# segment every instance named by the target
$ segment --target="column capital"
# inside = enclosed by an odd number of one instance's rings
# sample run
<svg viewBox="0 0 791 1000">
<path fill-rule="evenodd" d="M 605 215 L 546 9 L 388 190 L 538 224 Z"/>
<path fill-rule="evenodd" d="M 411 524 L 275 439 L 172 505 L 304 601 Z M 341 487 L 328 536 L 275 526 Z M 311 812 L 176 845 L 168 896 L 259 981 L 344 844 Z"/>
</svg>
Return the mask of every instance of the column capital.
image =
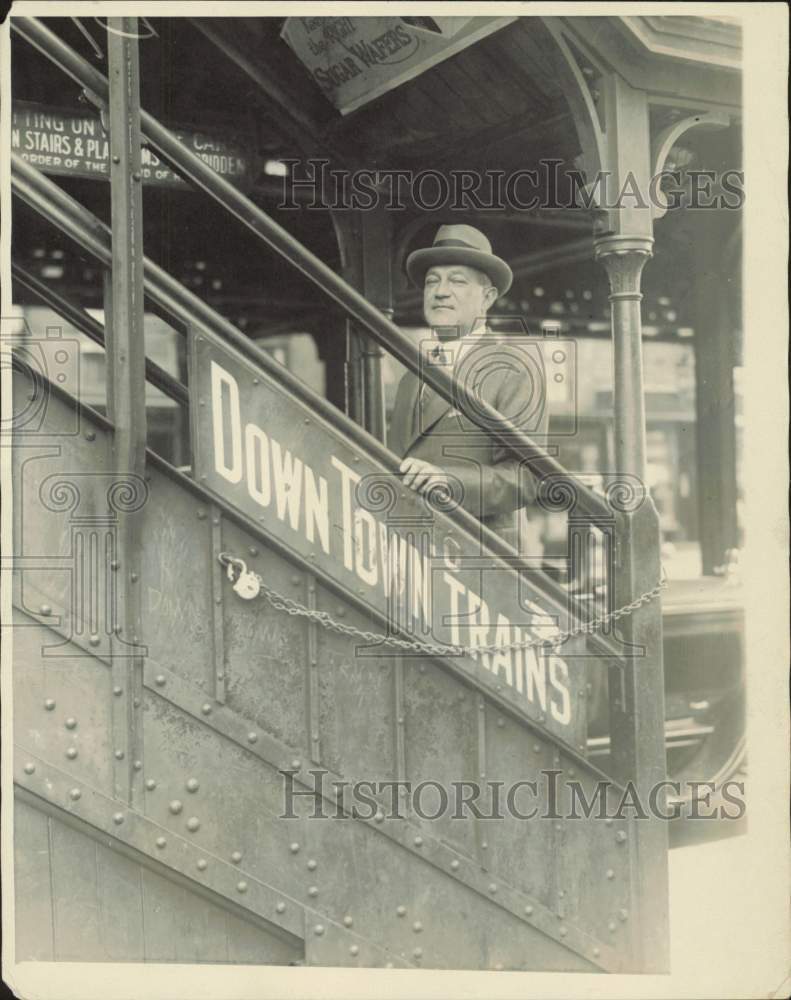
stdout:
<svg viewBox="0 0 791 1000">
<path fill-rule="evenodd" d="M 626 236 L 610 235 L 594 241 L 594 255 L 596 260 L 603 264 L 607 271 L 610 284 L 610 300 L 625 298 L 640 299 L 640 280 L 643 267 L 653 254 L 653 238 L 641 236 Z"/>
</svg>

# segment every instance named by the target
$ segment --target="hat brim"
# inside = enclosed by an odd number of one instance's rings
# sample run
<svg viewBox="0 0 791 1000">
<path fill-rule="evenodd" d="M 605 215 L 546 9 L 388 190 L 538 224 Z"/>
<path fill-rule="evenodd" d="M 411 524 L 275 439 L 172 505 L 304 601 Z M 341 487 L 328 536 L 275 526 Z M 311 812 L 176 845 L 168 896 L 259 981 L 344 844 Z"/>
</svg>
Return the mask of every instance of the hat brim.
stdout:
<svg viewBox="0 0 791 1000">
<path fill-rule="evenodd" d="M 416 285 L 422 287 L 427 270 L 433 265 L 464 265 L 480 270 L 487 274 L 501 296 L 505 294 L 511 286 L 513 279 L 511 268 L 505 261 L 495 255 L 465 247 L 430 247 L 413 251 L 407 258 L 405 266 L 410 280 Z"/>
</svg>

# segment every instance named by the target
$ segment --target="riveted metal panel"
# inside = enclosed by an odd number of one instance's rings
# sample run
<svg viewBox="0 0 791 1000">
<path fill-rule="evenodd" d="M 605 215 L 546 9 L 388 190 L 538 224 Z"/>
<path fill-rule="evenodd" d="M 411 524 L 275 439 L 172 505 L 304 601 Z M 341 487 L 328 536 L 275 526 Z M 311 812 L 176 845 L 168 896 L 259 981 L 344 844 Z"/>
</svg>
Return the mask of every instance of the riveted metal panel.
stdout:
<svg viewBox="0 0 791 1000">
<path fill-rule="evenodd" d="M 230 600 L 231 586 L 226 580 L 223 605 L 225 645 L 226 700 L 229 707 L 241 713 L 258 727 L 297 748 L 307 746 L 305 689 L 305 667 L 308 657 L 305 621 L 275 610 L 265 601 Z M 270 549 L 263 549 L 258 541 L 227 520 L 223 524 L 223 544 L 228 551 L 241 551 L 251 567 L 260 572 L 270 586 L 289 596 L 301 598 L 297 591 L 302 581 L 295 584 L 295 567 Z"/>
<path fill-rule="evenodd" d="M 167 663 L 172 671 L 201 685 L 210 693 L 208 679 L 213 671 L 214 656 L 211 631 L 212 611 L 211 573 L 212 575 L 210 509 L 158 470 L 150 471 L 149 496 L 146 508 L 141 583 L 145 640 L 152 658 Z"/>
<path fill-rule="evenodd" d="M 395 661 L 393 655 L 375 655 L 380 651 L 352 638 L 321 629 L 317 637 L 317 664 L 315 668 L 319 689 L 319 732 L 322 738 L 322 762 L 349 780 L 390 780 L 396 777 L 394 734 L 395 710 L 392 673 Z M 358 610 L 331 593 L 326 587 L 317 586 L 316 606 L 345 624 L 363 629 L 370 628 L 370 621 Z"/>
<path fill-rule="evenodd" d="M 112 788 L 113 751 L 111 715 L 112 690 L 109 665 L 83 651 L 73 643 L 64 643 L 61 649 L 68 655 L 63 659 L 42 656 L 42 648 L 62 639 L 53 630 L 37 625 L 33 627 L 17 627 L 31 624 L 26 616 L 16 612 L 14 619 L 14 729 L 16 738 L 36 753 L 68 771 L 78 781 L 84 781 L 108 793 Z"/>
<path fill-rule="evenodd" d="M 470 813 L 465 821 L 456 818 L 454 782 L 476 782 L 478 775 L 476 751 L 476 728 L 478 724 L 478 700 L 472 690 L 461 684 L 432 663 L 427 664 L 414 658 L 404 658 L 404 723 L 407 778 L 415 790 L 421 782 L 438 782 L 449 797 L 449 804 L 436 819 L 422 819 L 415 814 L 415 822 L 472 857 L 477 854 L 476 821 Z M 440 810 L 442 804 L 437 794 L 428 785 L 416 804 L 429 816 Z"/>
</svg>

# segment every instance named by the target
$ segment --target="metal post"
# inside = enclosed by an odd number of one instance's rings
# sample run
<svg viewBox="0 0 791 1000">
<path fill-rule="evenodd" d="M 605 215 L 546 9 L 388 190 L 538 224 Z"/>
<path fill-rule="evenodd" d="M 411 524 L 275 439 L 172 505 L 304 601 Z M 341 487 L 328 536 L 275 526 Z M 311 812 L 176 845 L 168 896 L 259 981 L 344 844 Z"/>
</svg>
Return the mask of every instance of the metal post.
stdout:
<svg viewBox="0 0 791 1000">
<path fill-rule="evenodd" d="M 661 606 L 657 599 L 623 619 L 621 639 L 642 649 L 643 655 L 625 661 L 622 669 L 610 669 L 609 688 L 612 770 L 616 779 L 633 782 L 641 803 L 652 803 L 657 796 L 655 790 L 666 778 Z M 594 255 L 605 267 L 609 276 L 614 359 L 615 427 L 617 473 L 646 479 L 645 413 L 642 367 L 640 275 L 651 254 L 652 240 L 646 237 L 610 236 L 597 240 Z M 632 822 L 631 848 L 635 858 L 635 968 L 646 973 L 668 971 L 668 928 L 667 821 L 653 817 Z M 656 587 L 661 575 L 658 515 L 649 495 L 637 510 L 620 514 L 616 562 L 615 605 L 622 606 Z"/>
<path fill-rule="evenodd" d="M 130 475 L 144 482 L 146 437 L 143 263 L 139 76 L 137 22 L 135 17 L 109 18 L 108 33 L 112 270 L 106 328 L 108 387 L 108 414 L 114 426 L 113 448 L 114 472 L 120 481 Z M 116 570 L 120 635 L 114 645 L 113 680 L 116 693 L 113 718 L 115 775 L 115 794 L 133 803 L 136 798 L 133 763 L 142 753 L 138 724 L 142 694 L 142 661 L 137 655 L 130 660 L 122 645 L 138 645 L 141 634 L 140 576 L 142 545 L 139 514 L 131 513 L 120 516 Z"/>
<path fill-rule="evenodd" d="M 362 212 L 362 246 L 363 294 L 391 322 L 394 314 L 392 287 L 392 231 L 391 214 L 379 205 L 374 211 Z M 365 429 L 380 441 L 385 441 L 386 429 L 384 391 L 382 369 L 383 349 L 372 337 L 365 336 L 363 343 L 363 369 L 365 408 Z"/>
</svg>

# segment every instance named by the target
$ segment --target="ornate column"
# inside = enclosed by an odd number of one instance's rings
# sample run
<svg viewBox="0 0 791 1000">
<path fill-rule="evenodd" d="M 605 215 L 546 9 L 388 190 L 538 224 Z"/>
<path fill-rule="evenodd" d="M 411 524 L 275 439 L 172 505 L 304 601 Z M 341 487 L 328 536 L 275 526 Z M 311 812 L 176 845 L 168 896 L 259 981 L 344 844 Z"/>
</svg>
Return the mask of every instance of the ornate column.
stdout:
<svg viewBox="0 0 791 1000">
<path fill-rule="evenodd" d="M 644 481 L 646 458 L 645 431 L 645 411 L 642 370 L 641 276 L 644 265 L 651 256 L 653 240 L 645 236 L 634 237 L 613 235 L 598 239 L 595 243 L 595 259 L 604 265 L 609 279 L 613 344 L 616 463 L 618 473 L 637 476 Z"/>
</svg>

